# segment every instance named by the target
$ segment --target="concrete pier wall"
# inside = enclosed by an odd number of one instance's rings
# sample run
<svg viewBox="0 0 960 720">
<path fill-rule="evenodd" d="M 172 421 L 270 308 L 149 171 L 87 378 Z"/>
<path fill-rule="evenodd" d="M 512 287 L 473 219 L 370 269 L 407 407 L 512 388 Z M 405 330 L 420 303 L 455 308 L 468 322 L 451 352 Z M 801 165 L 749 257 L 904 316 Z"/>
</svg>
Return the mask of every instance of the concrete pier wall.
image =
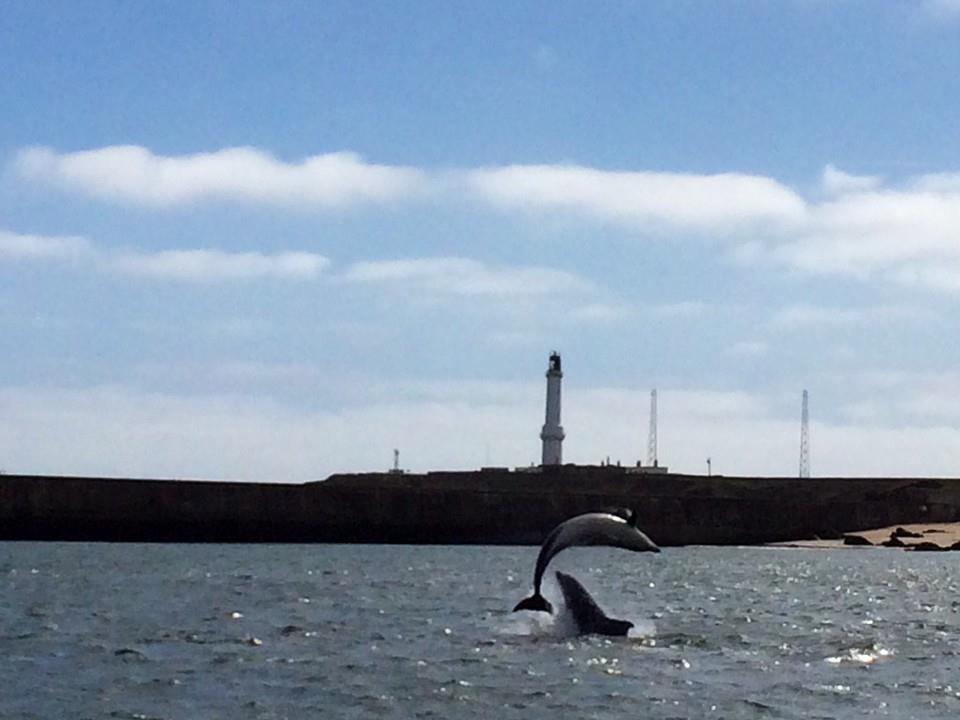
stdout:
<svg viewBox="0 0 960 720">
<path fill-rule="evenodd" d="M 640 474 L 613 467 L 564 466 L 538 472 L 505 471 L 338 475 L 321 482 L 298 485 L 290 484 L 78 478 L 0 475 L 0 539 L 144 541 L 461 543 L 492 544 L 538 544 L 555 524 L 577 513 L 609 507 L 635 507 L 642 527 L 659 545 L 708 544 L 745 544 L 818 537 L 836 537 L 845 532 L 912 522 L 948 522 L 960 520 L 960 479 L 830 478 L 751 478 Z"/>
</svg>

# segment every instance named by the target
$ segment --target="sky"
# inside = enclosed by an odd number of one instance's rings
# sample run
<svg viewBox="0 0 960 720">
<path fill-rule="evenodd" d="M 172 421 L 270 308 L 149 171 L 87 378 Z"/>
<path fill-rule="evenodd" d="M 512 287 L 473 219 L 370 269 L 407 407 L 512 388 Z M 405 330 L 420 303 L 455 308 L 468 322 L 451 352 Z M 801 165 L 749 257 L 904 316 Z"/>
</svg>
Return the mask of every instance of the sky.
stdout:
<svg viewBox="0 0 960 720">
<path fill-rule="evenodd" d="M 579 463 L 646 461 L 651 388 L 658 391 L 658 461 L 679 472 L 736 474 L 798 475 L 802 391 L 810 397 L 810 469 L 813 476 L 957 476 L 960 464 L 960 0 L 685 0 L 474 2 L 49 2 L 5 3 L 0 23 L 0 464 L 1 472 L 299 482 L 391 467 L 396 447 L 402 468 L 416 471 L 538 464 L 548 355 L 563 354 L 564 460 Z"/>
</svg>

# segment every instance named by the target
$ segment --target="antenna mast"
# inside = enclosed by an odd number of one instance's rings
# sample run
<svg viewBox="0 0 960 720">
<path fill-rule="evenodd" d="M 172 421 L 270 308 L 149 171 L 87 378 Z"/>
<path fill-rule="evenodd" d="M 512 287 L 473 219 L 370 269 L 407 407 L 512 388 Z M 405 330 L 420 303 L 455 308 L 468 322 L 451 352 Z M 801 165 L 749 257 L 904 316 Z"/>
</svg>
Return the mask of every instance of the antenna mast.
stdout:
<svg viewBox="0 0 960 720">
<path fill-rule="evenodd" d="M 809 440 L 809 421 L 808 394 L 807 390 L 803 390 L 802 399 L 801 427 L 800 446 L 799 473 L 799 478 L 810 478 Z"/>
<path fill-rule="evenodd" d="M 649 428 L 647 462 L 649 466 L 654 467 L 658 465 L 657 450 L 657 389 L 651 391 L 650 409 Z"/>
</svg>

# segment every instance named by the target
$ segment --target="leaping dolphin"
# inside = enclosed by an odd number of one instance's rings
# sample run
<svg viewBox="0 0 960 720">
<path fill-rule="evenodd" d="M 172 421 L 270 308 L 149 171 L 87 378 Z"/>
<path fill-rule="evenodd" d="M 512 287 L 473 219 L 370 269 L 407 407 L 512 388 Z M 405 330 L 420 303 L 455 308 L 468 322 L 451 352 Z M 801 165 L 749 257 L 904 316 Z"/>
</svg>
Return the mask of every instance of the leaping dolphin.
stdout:
<svg viewBox="0 0 960 720">
<path fill-rule="evenodd" d="M 607 512 L 596 512 L 583 514 L 569 519 L 556 526 L 545 539 L 537 558 L 534 577 L 534 594 L 518 603 L 513 610 L 530 610 L 552 613 L 552 606 L 541 594 L 542 576 L 552 558 L 561 551 L 572 546 L 613 546 L 635 551 L 660 552 L 658 546 L 636 527 L 637 516 L 635 512 L 629 511 L 626 518 Z"/>
<path fill-rule="evenodd" d="M 563 595 L 565 605 L 570 612 L 579 634 L 598 634 L 612 636 L 626 636 L 633 623 L 628 621 L 609 618 L 598 605 L 589 593 L 576 578 L 558 571 L 555 574 Z"/>
</svg>

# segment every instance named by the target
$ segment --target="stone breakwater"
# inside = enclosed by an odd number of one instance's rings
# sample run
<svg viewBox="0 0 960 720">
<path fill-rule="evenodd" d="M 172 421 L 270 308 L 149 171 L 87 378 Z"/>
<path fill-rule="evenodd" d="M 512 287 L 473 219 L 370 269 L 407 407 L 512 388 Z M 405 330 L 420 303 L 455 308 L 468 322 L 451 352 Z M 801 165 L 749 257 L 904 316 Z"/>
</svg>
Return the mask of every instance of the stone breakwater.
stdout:
<svg viewBox="0 0 960 720">
<path fill-rule="evenodd" d="M 734 477 L 641 473 L 630 467 L 563 466 L 541 470 L 492 470 L 414 474 L 375 473 L 334 475 L 324 481 L 302 484 L 0 475 L 0 539 L 220 542 L 341 542 L 455 544 L 538 544 L 556 523 L 582 512 L 612 507 L 636 508 L 640 526 L 660 545 L 712 544 L 716 545 L 757 544 L 806 538 L 836 538 L 866 528 L 960 521 L 960 478 L 816 478 Z"/>
</svg>

